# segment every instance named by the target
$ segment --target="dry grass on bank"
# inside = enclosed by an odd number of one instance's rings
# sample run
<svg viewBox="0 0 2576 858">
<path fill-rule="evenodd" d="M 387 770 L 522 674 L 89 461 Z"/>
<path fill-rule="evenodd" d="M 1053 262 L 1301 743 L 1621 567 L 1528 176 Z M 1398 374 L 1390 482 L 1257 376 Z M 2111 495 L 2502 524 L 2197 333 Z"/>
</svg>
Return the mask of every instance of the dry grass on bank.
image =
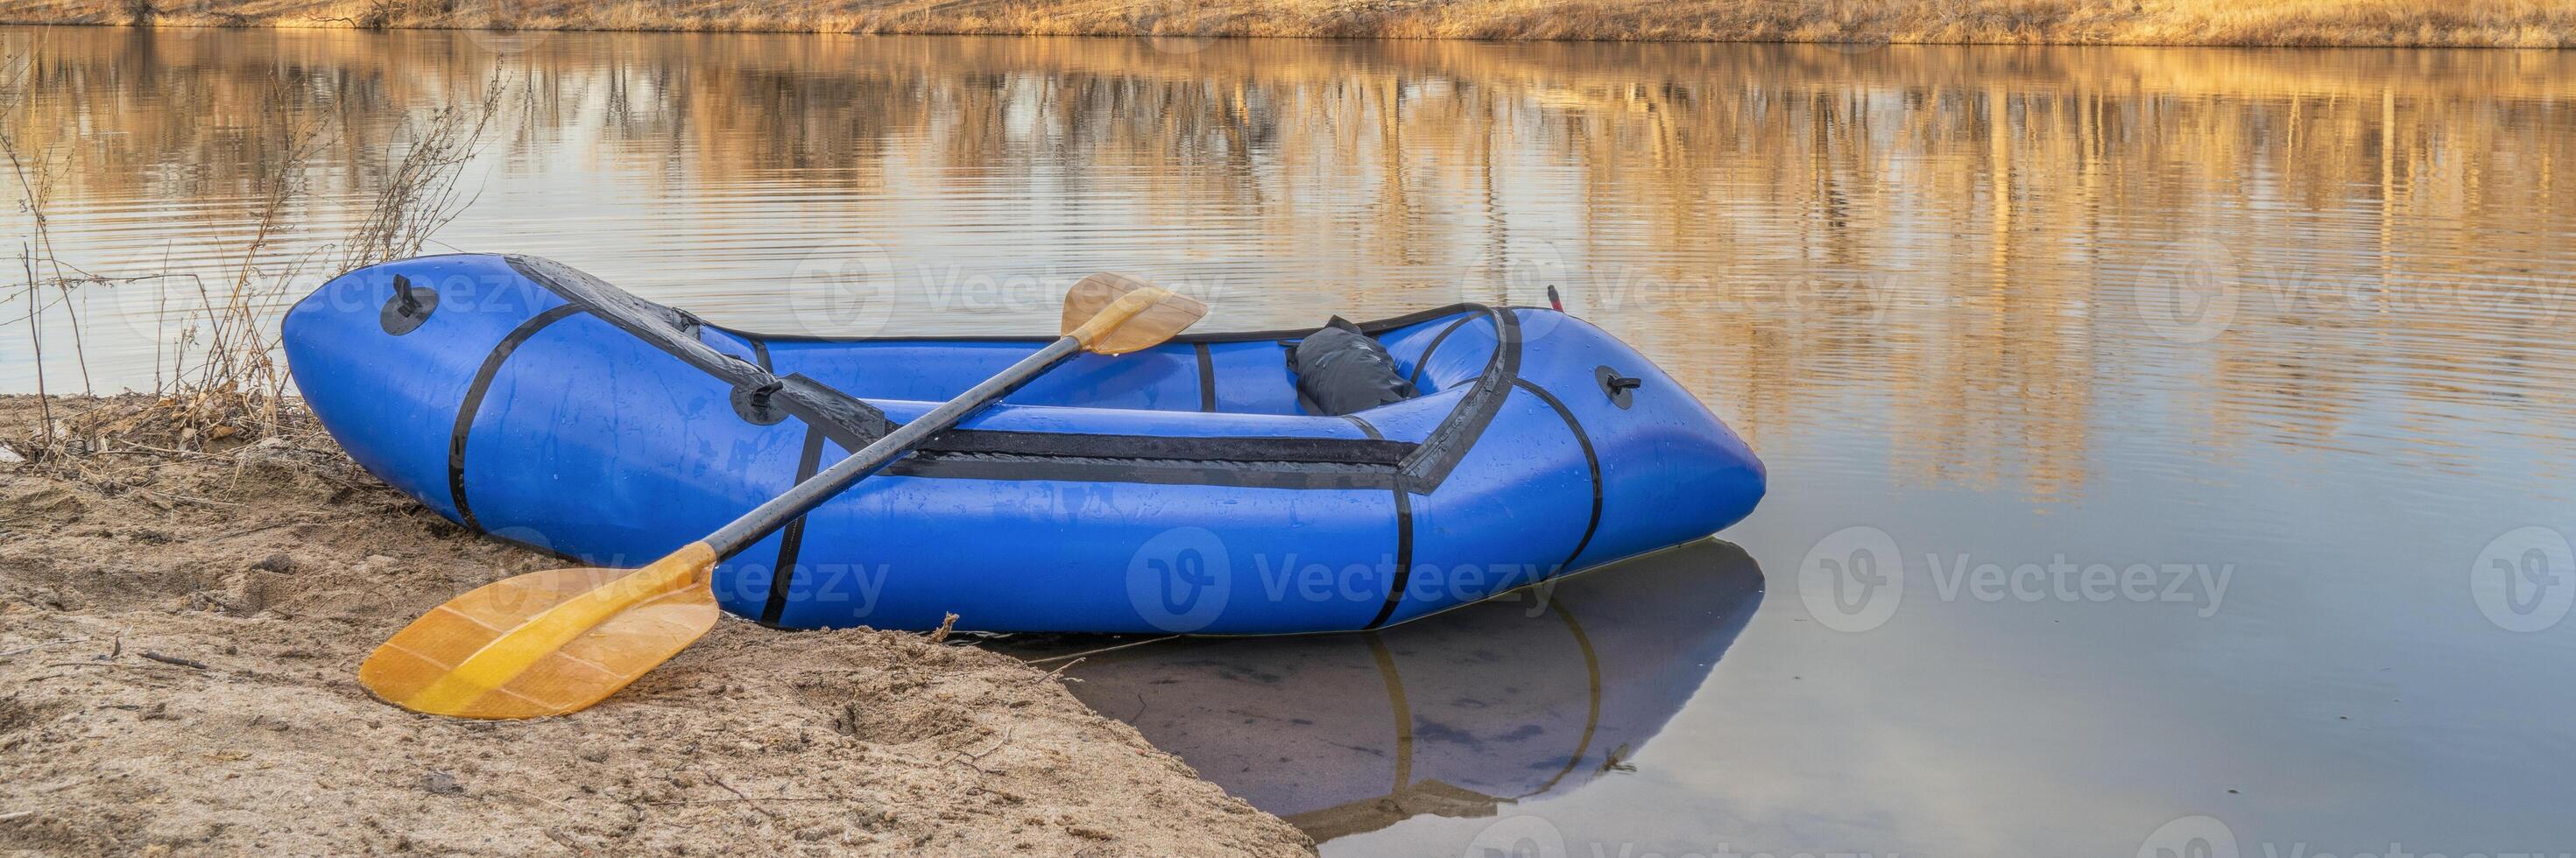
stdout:
<svg viewBox="0 0 2576 858">
<path fill-rule="evenodd" d="M 2318 46 L 2576 47 L 2576 0 L 1678 0 L 948 0 L 793 0 L 785 3 L 748 0 L 22 0 L 0 15 L 0 23 L 64 23 L 126 25 L 831 32 L 852 33 L 1347 37 L 1589 40 L 2151 44 Z"/>
<path fill-rule="evenodd" d="M 305 203 L 307 174 L 337 140 L 337 116 L 293 110 L 283 80 L 270 81 L 261 124 L 272 137 L 261 170 L 249 178 L 258 217 L 218 280 L 187 272 L 108 277 L 67 261 L 52 235 L 47 205 L 65 167 L 55 152 L 12 136 L 8 114 L 22 104 L 25 83 L 8 77 L 22 66 L 0 66 L 0 186 L 16 192 L 0 198 L 27 213 L 32 230 L 16 239 L 10 274 L 18 277 L 0 297 L 0 326 L 22 329 L 31 342 L 41 432 L 20 453 L 37 459 L 98 448 L 109 438 L 148 437 L 184 453 L 230 439 L 237 443 L 273 435 L 294 415 L 279 340 L 279 309 L 288 290 L 317 270 L 337 272 L 418 254 L 430 237 L 472 202 L 458 189 L 458 174 L 483 139 L 507 86 L 496 73 L 477 95 L 431 111 L 412 125 L 405 145 L 368 211 L 342 240 L 311 253 L 284 253 L 277 248 Z M 155 362 L 155 390 L 138 404 L 89 412 L 78 418 L 52 416 L 48 386 L 48 362 L 77 364 L 82 394 L 91 394 L 77 297 L 81 291 L 124 288 L 181 294 L 183 307 L 159 321 L 161 328 L 178 332 Z M 43 319 L 60 308 L 69 329 L 47 331 Z"/>
</svg>

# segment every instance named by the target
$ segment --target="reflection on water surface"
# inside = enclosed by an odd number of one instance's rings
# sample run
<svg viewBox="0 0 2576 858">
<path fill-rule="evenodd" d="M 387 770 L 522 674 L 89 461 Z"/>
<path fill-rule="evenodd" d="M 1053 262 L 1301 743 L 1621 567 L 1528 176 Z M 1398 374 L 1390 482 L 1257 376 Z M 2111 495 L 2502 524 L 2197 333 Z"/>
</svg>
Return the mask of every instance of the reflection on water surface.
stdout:
<svg viewBox="0 0 2576 858">
<path fill-rule="evenodd" d="M 1125 721 L 1236 795 L 1288 819 L 1319 841 L 1379 830 L 1421 813 L 1468 819 L 1505 815 L 1520 801 L 1575 789 L 1615 772 L 1689 700 L 1762 598 L 1762 572 L 1738 547 L 1711 539 L 1372 633 L 1245 639 L 1161 639 L 1107 652 L 1081 654 L 1122 641 L 1078 636 L 1018 647 L 1015 654 L 1080 680 L 1068 686 L 1094 709 Z"/>
<path fill-rule="evenodd" d="M 1578 311 L 1655 357 L 1749 439 L 1770 465 L 1772 495 L 1727 537 L 1771 574 L 1775 596 L 1657 643 L 1674 658 L 1734 639 L 1722 662 L 1630 685 L 1574 696 L 1562 622 L 1459 620 L 1435 650 L 1382 640 L 1416 716 L 1487 701 L 1509 717 L 1414 723 L 1411 764 L 1399 778 L 1391 697 L 1366 639 L 1193 645 L 1161 674 L 1194 692 L 1098 703 L 1172 745 L 1235 736 L 1208 772 L 1292 816 L 1351 807 L 1327 853 L 1455 855 L 1495 825 L 1545 822 L 1574 854 L 1867 852 L 1918 855 L 2132 854 L 2177 818 L 2217 819 L 2245 853 L 2576 851 L 2562 788 L 2575 745 L 2576 623 L 2480 610 L 2492 539 L 2525 526 L 2576 534 L 2576 54 L 2560 51 L 2224 50 L 1220 41 L 1176 51 L 1133 40 L 584 34 L 502 43 L 459 33 L 1 29 L 11 135 L 48 154 L 54 237 L 65 256 L 102 273 L 232 270 L 293 122 L 330 118 L 339 130 L 264 264 L 321 251 L 364 209 L 427 111 L 475 94 L 496 71 L 519 84 L 467 180 L 476 204 L 439 236 L 455 248 L 543 253 L 722 323 L 789 332 L 1047 330 L 1062 285 L 1100 268 L 1153 274 L 1208 298 L 1222 328 L 1285 328 L 1470 300 L 1536 302 L 1554 284 Z M 99 387 L 146 385 L 187 291 L 125 286 L 80 294 L 88 373 Z M 1298 679 L 1329 677 L 1349 705 L 1292 731 L 1191 714 L 1277 650 L 1297 651 Z M 1976 586 L 1977 568 L 2148 568 L 2152 595 Z M 1596 644 L 1728 596 L 1724 573 L 1629 611 L 1568 604 Z M 1892 578 L 1845 617 L 1815 587 L 1858 550 Z M 4 298 L 0 390 L 34 387 L 22 296 Z M 1602 742 L 1562 745 L 1572 704 L 1600 699 Z M 2529 605 L 2576 578 L 2540 568 L 2494 605 Z M 1503 724 L 1544 726 L 1507 772 Z M 79 368 L 49 347 L 48 386 L 79 387 Z M 1625 687 L 1684 695 L 1624 711 Z M 27 214 L 0 209 L 0 235 L 24 236 Z"/>
</svg>

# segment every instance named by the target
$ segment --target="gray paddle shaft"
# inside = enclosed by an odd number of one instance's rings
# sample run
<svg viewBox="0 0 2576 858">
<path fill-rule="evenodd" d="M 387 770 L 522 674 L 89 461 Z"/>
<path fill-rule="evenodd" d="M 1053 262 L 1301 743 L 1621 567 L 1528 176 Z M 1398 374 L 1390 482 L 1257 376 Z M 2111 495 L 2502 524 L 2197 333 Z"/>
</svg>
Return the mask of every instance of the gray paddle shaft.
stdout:
<svg viewBox="0 0 2576 858">
<path fill-rule="evenodd" d="M 1079 352 L 1082 344 L 1074 337 L 1067 335 L 926 414 L 899 427 L 826 470 L 802 482 L 716 531 L 705 540 L 719 558 L 729 556 L 761 539 L 912 450 L 932 436 L 946 430 Z"/>
</svg>

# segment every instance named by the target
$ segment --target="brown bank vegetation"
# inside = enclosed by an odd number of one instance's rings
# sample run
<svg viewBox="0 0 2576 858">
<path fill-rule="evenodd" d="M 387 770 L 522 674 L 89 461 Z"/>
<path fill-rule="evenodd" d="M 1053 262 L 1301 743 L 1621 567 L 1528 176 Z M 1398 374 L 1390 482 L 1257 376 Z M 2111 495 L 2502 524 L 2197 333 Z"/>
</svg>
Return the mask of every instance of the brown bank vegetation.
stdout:
<svg viewBox="0 0 2576 858">
<path fill-rule="evenodd" d="M 2576 46 L 2576 0 L 1685 0 L 1676 3 L 1633 0 L 977 0 L 794 0 L 784 3 L 747 0 L 22 0 L 0 15 L 0 22 L 129 25 L 739 31 L 864 33 L 1224 36 L 1833 42 L 2552 47 Z"/>
</svg>

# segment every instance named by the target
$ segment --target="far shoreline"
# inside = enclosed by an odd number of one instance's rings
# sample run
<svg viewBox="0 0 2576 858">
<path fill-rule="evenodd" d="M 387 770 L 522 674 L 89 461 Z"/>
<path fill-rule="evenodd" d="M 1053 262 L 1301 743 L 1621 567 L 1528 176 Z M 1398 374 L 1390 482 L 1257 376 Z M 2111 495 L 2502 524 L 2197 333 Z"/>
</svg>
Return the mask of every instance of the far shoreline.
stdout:
<svg viewBox="0 0 2576 858">
<path fill-rule="evenodd" d="M 783 3 L 720 0 L 677 13 L 660 9 L 661 0 L 272 0 L 247 13 L 221 9 L 217 0 L 36 0 L 0 16 L 0 25 L 33 25 L 261 29 L 792 33 L 864 35 L 1074 36 L 1140 38 L 1293 38 L 1563 42 L 1804 43 L 1835 45 L 2011 45 L 2286 48 L 2296 47 L 2565 49 L 2576 46 L 2576 0 L 2236 0 L 1811 0 L 1807 2 L 1578 0 L 1533 4 L 1519 0 L 1217 0 L 1201 3 L 1161 0 L 1122 4 L 1090 0 L 908 6 L 879 0 L 789 0 Z"/>
</svg>

